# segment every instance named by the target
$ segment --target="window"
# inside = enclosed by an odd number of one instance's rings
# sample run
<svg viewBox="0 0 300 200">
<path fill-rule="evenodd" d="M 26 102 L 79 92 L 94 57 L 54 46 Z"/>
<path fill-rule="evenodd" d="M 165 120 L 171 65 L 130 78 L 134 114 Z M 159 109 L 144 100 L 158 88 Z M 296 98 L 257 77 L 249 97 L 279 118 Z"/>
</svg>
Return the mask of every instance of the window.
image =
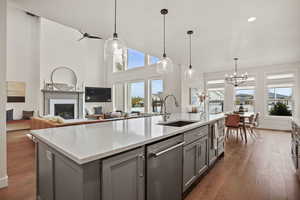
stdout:
<svg viewBox="0 0 300 200">
<path fill-rule="evenodd" d="M 235 93 L 235 100 L 236 110 L 239 110 L 240 105 L 242 104 L 244 108 L 247 112 L 254 112 L 255 98 L 255 88 L 253 87 L 243 87 L 239 88 L 236 88 Z"/>
<path fill-rule="evenodd" d="M 136 82 L 132 83 L 129 83 L 129 92 L 128 90 L 129 98 L 129 111 L 134 112 L 138 112 L 142 113 L 145 112 L 145 83 L 143 82 Z"/>
<path fill-rule="evenodd" d="M 293 90 L 295 83 L 295 72 L 291 71 L 290 72 L 278 73 L 271 73 L 266 75 L 266 96 L 267 100 L 266 105 L 267 113 L 272 116 L 292 116 L 294 107 Z"/>
<path fill-rule="evenodd" d="M 209 103 L 209 113 L 211 114 L 215 114 L 220 113 L 224 111 L 224 88 L 214 88 L 212 89 L 208 89 Z"/>
<path fill-rule="evenodd" d="M 150 56 L 150 66 L 152 64 L 156 64 L 160 59 L 159 58 L 154 56 Z"/>
<path fill-rule="evenodd" d="M 200 103 L 198 95 L 201 93 L 200 89 L 196 88 L 190 88 L 189 91 L 190 95 L 189 93 L 190 97 L 190 105 L 199 105 Z"/>
<path fill-rule="evenodd" d="M 132 49 L 128 48 L 127 53 L 127 69 L 131 69 L 139 67 L 145 66 L 145 54 L 139 51 Z"/>
<path fill-rule="evenodd" d="M 268 88 L 268 100 L 267 107 L 269 114 L 269 115 L 278 116 L 292 116 L 293 106 L 293 88 L 291 87 L 270 87 L 272 88 Z"/>
<path fill-rule="evenodd" d="M 161 96 L 163 92 L 163 80 L 152 80 L 150 81 L 151 85 L 151 108 L 150 110 L 154 113 L 160 113 L 162 108 Z"/>
</svg>

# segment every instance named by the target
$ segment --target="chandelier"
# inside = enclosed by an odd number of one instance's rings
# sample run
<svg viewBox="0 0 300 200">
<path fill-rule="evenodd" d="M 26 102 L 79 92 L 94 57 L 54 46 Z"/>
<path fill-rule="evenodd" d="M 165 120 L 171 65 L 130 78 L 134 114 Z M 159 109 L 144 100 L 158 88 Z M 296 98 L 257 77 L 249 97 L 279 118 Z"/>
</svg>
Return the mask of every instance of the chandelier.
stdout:
<svg viewBox="0 0 300 200">
<path fill-rule="evenodd" d="M 234 58 L 235 64 L 235 70 L 233 74 L 229 76 L 228 74 L 225 75 L 225 79 L 226 83 L 233 85 L 235 87 L 237 87 L 241 85 L 246 82 L 246 81 L 248 78 L 248 74 L 247 72 L 243 74 L 239 75 L 238 76 L 237 68 L 237 64 L 238 58 Z"/>
</svg>

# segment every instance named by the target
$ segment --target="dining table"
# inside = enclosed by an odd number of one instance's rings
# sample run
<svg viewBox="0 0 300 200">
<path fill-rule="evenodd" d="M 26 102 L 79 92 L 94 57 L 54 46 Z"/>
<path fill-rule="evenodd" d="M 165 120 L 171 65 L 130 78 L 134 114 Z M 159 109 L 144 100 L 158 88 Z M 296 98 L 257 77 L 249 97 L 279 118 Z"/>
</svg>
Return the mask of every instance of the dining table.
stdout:
<svg viewBox="0 0 300 200">
<path fill-rule="evenodd" d="M 247 142 L 247 137 L 246 126 L 246 122 L 250 120 L 248 119 L 256 113 L 252 112 L 235 112 L 233 113 L 229 113 L 232 114 L 238 114 L 240 116 L 240 120 L 242 124 L 242 128 L 244 133 L 245 141 L 246 144 Z"/>
</svg>

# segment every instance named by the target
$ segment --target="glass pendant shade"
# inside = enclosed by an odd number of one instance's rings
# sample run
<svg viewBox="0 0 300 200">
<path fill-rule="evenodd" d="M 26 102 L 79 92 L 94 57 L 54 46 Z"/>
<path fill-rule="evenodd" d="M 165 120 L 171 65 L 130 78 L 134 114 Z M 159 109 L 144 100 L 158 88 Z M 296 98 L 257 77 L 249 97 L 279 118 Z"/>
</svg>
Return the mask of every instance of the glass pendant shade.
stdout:
<svg viewBox="0 0 300 200">
<path fill-rule="evenodd" d="M 185 80 L 195 80 L 196 76 L 195 71 L 192 67 L 189 67 L 184 73 Z"/>
<path fill-rule="evenodd" d="M 124 58 L 126 54 L 126 50 L 127 50 L 125 43 L 123 41 L 116 37 L 112 37 L 112 38 L 106 40 L 104 46 L 105 54 L 105 58 L 107 58 L 109 56 L 115 56 Z"/>
<path fill-rule="evenodd" d="M 166 30 L 165 21 L 166 15 L 168 14 L 168 10 L 166 9 L 162 9 L 160 12 L 163 17 L 163 56 L 157 64 L 156 69 L 157 73 L 163 74 L 172 73 L 174 69 L 174 67 L 173 63 L 171 59 L 167 57 L 166 52 L 166 39 L 165 28 Z"/>
<path fill-rule="evenodd" d="M 174 68 L 173 63 L 171 59 L 167 57 L 163 57 L 157 64 L 157 72 L 161 74 L 172 73 Z"/>
</svg>

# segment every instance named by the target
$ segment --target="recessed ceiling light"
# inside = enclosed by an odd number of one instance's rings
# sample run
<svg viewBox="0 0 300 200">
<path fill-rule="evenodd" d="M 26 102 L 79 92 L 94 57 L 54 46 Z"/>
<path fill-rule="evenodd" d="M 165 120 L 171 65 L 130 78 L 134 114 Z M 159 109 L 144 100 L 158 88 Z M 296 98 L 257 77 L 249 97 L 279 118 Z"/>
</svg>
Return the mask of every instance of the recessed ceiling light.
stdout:
<svg viewBox="0 0 300 200">
<path fill-rule="evenodd" d="M 248 17 L 248 22 L 252 22 L 256 21 L 257 18 L 255 17 L 250 17 L 249 19 Z"/>
</svg>

